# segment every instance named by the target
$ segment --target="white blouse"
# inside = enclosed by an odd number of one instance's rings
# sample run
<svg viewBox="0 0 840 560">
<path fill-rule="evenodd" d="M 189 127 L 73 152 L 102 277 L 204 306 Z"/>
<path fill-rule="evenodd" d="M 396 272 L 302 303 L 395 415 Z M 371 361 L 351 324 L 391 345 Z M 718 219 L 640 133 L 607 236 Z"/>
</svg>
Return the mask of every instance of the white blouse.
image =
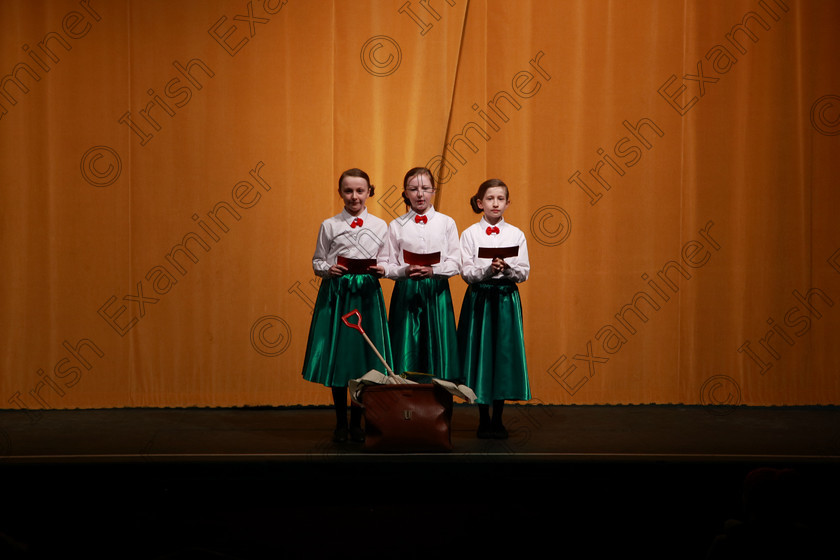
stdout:
<svg viewBox="0 0 840 560">
<path fill-rule="evenodd" d="M 392 221 L 388 227 L 387 251 L 384 259 L 378 263 L 385 267 L 386 277 L 396 280 L 406 278 L 408 265 L 405 263 L 403 250 L 421 254 L 440 252 L 440 263 L 432 265 L 434 276 L 450 277 L 457 275 L 460 270 L 460 251 L 457 227 L 453 218 L 435 211 L 432 206 L 424 215 L 427 219 L 426 223 L 419 223 L 414 219 L 418 215 L 412 210 Z"/>
<path fill-rule="evenodd" d="M 315 274 L 322 277 L 329 277 L 329 268 L 337 262 L 339 256 L 355 259 L 380 259 L 384 257 L 388 228 L 385 221 L 369 213 L 366 208 L 357 216 L 352 216 L 345 209 L 339 214 L 323 221 L 320 227 L 312 263 Z M 352 226 L 357 218 L 362 221 L 362 225 Z"/>
<path fill-rule="evenodd" d="M 499 233 L 487 234 L 487 228 L 492 226 L 482 217 L 480 221 L 466 229 L 462 234 L 460 240 L 462 268 L 461 266 L 461 277 L 470 284 L 488 280 L 508 279 L 518 284 L 528 279 L 530 268 L 526 239 L 523 232 L 516 227 L 505 222 L 503 217 L 495 227 L 499 228 Z M 491 258 L 479 258 L 478 254 L 481 247 L 495 248 L 519 246 L 518 256 L 504 259 L 508 267 L 503 272 L 493 273 Z"/>
</svg>

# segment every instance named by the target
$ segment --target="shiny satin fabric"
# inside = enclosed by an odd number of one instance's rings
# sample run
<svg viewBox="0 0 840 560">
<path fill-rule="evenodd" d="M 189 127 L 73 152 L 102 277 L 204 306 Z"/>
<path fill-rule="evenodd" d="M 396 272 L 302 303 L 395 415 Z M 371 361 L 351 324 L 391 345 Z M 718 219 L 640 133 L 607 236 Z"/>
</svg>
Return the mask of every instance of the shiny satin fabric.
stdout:
<svg viewBox="0 0 840 560">
<path fill-rule="evenodd" d="M 386 369 L 359 331 L 345 325 L 341 320 L 342 316 L 356 309 L 360 312 L 362 328 L 387 362 L 392 363 L 391 347 L 387 325 L 386 309 L 379 280 L 368 274 L 348 274 L 340 277 L 325 279 L 321 283 L 312 316 L 303 369 L 303 376 L 306 380 L 332 387 L 347 386 L 349 380 L 360 377 L 373 368 L 385 374 Z"/>
<path fill-rule="evenodd" d="M 437 378 L 456 381 L 461 378 L 458 354 L 457 335 L 454 312 L 448 278 L 434 277 L 419 280 L 409 279 L 397 281 L 392 295 L 389 316 L 389 328 L 393 351 L 395 373 L 414 372 L 428 373 Z"/>
<path fill-rule="evenodd" d="M 490 404 L 495 400 L 529 400 L 531 396 L 525 352 L 521 301 L 516 283 L 486 283 L 470 284 L 462 305 L 458 328 L 458 340 L 465 384 L 474 390 L 479 404 Z"/>
</svg>

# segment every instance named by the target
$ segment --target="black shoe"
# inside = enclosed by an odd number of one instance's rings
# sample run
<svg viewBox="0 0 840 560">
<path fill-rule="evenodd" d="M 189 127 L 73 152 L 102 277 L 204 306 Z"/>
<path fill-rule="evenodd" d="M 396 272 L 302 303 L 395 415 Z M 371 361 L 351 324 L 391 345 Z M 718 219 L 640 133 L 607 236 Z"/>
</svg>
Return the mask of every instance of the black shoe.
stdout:
<svg viewBox="0 0 840 560">
<path fill-rule="evenodd" d="M 348 438 L 348 428 L 344 427 L 339 427 L 334 430 L 333 441 L 335 443 L 343 443 L 347 442 Z"/>
<path fill-rule="evenodd" d="M 365 440 L 365 434 L 364 430 L 360 427 L 352 427 L 350 429 L 349 436 L 351 441 L 357 443 L 363 443 Z"/>
<path fill-rule="evenodd" d="M 509 435 L 507 429 L 502 425 L 493 427 L 489 430 L 493 439 L 499 439 L 501 440 L 508 439 Z"/>
<path fill-rule="evenodd" d="M 476 433 L 477 438 L 482 439 L 493 439 L 494 437 L 492 430 L 488 426 L 484 425 L 480 425 Z"/>
</svg>

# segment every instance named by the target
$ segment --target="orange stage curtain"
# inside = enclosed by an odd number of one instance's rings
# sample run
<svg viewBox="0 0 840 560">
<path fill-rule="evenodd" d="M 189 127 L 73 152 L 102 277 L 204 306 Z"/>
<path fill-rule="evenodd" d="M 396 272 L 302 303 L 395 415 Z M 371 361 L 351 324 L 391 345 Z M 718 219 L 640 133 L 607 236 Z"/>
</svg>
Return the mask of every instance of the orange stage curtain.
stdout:
<svg viewBox="0 0 840 560">
<path fill-rule="evenodd" d="M 840 404 L 840 229 L 837 224 L 840 141 L 840 40 L 836 32 L 840 3 L 817 0 L 635 0 L 430 0 L 182 0 L 4 0 L 0 6 L 0 199 L 2 238 L 0 407 L 12 409 L 326 404 L 330 391 L 302 380 L 300 372 L 317 284 L 310 262 L 320 221 L 341 210 L 336 178 L 350 166 L 367 170 L 377 188 L 368 210 L 388 221 L 402 211 L 401 178 L 410 166 L 432 166 L 440 182 L 436 205 L 464 229 L 477 219 L 466 202 L 482 180 L 497 176 L 510 184 L 512 203 L 505 217 L 527 233 L 533 274 L 522 288 L 533 404 L 654 403 L 782 405 Z M 466 286 L 457 277 L 451 281 L 457 310 Z"/>
</svg>

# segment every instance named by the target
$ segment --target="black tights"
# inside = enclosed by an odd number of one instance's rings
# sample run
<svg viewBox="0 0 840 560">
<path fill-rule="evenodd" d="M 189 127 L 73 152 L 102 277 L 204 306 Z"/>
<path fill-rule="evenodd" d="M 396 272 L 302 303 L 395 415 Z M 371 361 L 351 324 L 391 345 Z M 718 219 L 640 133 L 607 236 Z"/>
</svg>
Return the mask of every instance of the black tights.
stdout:
<svg viewBox="0 0 840 560">
<path fill-rule="evenodd" d="M 490 405 L 479 404 L 480 424 L 483 427 L 490 427 L 497 428 L 502 427 L 502 417 L 505 400 L 493 400 L 492 420 L 490 414 Z"/>
<path fill-rule="evenodd" d="M 348 426 L 347 415 L 347 387 L 331 387 L 336 417 L 336 424 L 337 428 L 345 428 Z M 350 427 L 357 428 L 361 427 L 362 408 L 355 403 L 351 401 L 350 412 Z"/>
</svg>

